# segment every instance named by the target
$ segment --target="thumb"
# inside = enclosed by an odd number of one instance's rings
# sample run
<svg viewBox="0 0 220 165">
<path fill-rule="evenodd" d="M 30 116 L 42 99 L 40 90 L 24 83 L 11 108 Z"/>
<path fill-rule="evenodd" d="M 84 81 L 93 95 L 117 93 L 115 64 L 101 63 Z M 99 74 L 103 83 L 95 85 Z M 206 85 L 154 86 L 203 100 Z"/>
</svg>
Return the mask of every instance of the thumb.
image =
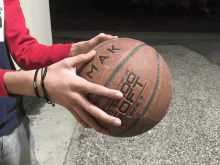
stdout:
<svg viewBox="0 0 220 165">
<path fill-rule="evenodd" d="M 77 55 L 78 56 L 71 57 L 73 58 L 71 62 L 72 62 L 73 67 L 77 67 L 80 66 L 85 63 L 90 61 L 95 57 L 96 53 L 96 51 L 94 50 L 90 51 L 89 53 Z"/>
</svg>

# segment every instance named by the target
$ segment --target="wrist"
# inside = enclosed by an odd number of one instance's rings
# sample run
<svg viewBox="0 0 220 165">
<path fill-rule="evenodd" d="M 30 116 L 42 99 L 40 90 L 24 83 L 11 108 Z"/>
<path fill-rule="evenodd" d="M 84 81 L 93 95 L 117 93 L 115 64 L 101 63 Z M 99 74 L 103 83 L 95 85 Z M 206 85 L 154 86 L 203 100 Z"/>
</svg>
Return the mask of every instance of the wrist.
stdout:
<svg viewBox="0 0 220 165">
<path fill-rule="evenodd" d="M 43 97 L 43 92 L 41 84 L 41 70 L 40 68 L 37 74 L 36 81 L 37 90 L 39 95 L 39 96 Z M 33 96 L 37 96 L 36 95 L 34 88 L 34 79 L 36 70 L 32 70 L 34 71 L 31 71 L 33 76 L 31 76 L 31 80 L 30 80 L 32 83 L 33 88 L 32 86 Z"/>
</svg>

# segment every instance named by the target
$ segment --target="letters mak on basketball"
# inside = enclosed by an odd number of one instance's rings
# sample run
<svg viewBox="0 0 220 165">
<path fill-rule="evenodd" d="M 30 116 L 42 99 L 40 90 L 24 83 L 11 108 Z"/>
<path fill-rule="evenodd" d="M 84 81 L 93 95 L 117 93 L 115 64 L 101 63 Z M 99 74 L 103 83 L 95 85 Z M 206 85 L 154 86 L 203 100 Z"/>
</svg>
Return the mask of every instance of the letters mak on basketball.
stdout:
<svg viewBox="0 0 220 165">
<path fill-rule="evenodd" d="M 120 101 L 120 104 L 117 103 L 117 100 L 113 100 L 109 98 L 109 102 L 106 107 L 103 107 L 105 112 L 110 115 L 119 118 L 123 120 L 125 116 L 129 113 L 130 118 L 134 113 L 137 108 L 141 103 L 141 100 L 143 100 L 143 96 L 141 96 L 141 93 L 146 85 L 146 82 L 140 82 L 140 76 L 139 76 L 134 73 L 127 70 L 126 71 L 124 75 L 119 84 L 118 84 L 116 89 L 121 91 L 124 95 L 124 99 Z M 92 74 L 97 71 L 102 69 L 103 68 L 99 68 L 93 64 L 91 64 L 91 66 L 90 71 L 86 71 L 86 76 L 91 79 L 92 79 Z M 110 57 L 102 55 L 98 55 L 101 66 L 104 65 L 104 61 L 108 59 Z M 105 49 L 113 54 L 110 56 L 117 55 L 116 53 L 115 55 L 116 50 L 120 50 L 120 48 L 116 48 L 114 47 L 116 46 L 112 45 L 112 49 L 109 48 Z M 135 95 L 133 92 L 134 88 L 136 88 L 135 91 L 136 89 Z"/>
</svg>

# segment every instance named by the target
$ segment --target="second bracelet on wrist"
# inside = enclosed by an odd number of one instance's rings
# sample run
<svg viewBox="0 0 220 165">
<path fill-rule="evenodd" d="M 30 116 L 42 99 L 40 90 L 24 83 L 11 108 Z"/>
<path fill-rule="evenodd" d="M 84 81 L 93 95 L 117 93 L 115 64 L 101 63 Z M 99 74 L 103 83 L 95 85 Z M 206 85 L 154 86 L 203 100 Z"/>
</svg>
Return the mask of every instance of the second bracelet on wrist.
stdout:
<svg viewBox="0 0 220 165">
<path fill-rule="evenodd" d="M 41 72 L 41 85 L 43 93 L 43 96 L 45 100 L 46 100 L 48 104 L 52 104 L 53 108 L 55 105 L 55 103 L 54 102 L 49 100 L 48 97 L 45 87 L 44 82 L 44 80 L 46 76 L 47 72 L 47 67 L 49 66 L 46 66 L 44 70 L 44 75 L 43 72 L 43 68 L 40 69 L 42 69 Z M 40 98 L 40 97 L 37 87 L 37 75 L 40 68 L 36 69 L 36 70 L 34 78 L 34 90 L 37 97 Z"/>
</svg>

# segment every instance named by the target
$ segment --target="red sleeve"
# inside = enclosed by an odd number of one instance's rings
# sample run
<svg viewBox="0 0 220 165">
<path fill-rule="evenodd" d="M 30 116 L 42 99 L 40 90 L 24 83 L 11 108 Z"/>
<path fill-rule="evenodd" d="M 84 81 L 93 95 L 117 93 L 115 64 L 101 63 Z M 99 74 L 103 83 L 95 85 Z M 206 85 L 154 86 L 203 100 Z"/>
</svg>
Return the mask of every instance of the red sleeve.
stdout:
<svg viewBox="0 0 220 165">
<path fill-rule="evenodd" d="M 5 88 L 3 80 L 3 77 L 6 72 L 12 71 L 14 70 L 8 70 L 4 69 L 6 70 L 0 70 L 0 96 L 3 97 L 9 97 L 14 98 L 10 96 L 9 96 Z"/>
<path fill-rule="evenodd" d="M 41 68 L 47 66 L 45 65 L 50 65 L 66 58 L 69 56 L 70 50 L 72 43 L 70 44 L 55 44 L 50 46 L 42 45 L 44 44 L 39 44 L 35 38 L 31 37 L 29 33 L 29 29 L 25 27 L 25 20 L 20 4 L 19 0 L 4 0 L 5 12 L 5 26 L 6 40 L 7 40 L 10 52 L 13 58 L 21 69 L 26 70 L 31 70 L 35 69 L 39 67 Z"/>
<path fill-rule="evenodd" d="M 57 62 L 69 57 L 70 50 L 73 43 L 67 44 L 56 44 L 48 46 L 38 43 L 36 39 L 30 36 L 29 31 L 25 24 L 25 20 L 20 4 L 19 0 L 4 0 L 5 16 L 5 32 L 6 38 L 10 52 L 13 58 L 21 69 L 26 70 L 31 70 L 44 67 L 47 65 L 50 65 Z M 9 97 L 6 92 L 4 88 L 3 81 L 3 77 L 6 70 L 0 70 L 0 96 L 5 96 Z"/>
</svg>

